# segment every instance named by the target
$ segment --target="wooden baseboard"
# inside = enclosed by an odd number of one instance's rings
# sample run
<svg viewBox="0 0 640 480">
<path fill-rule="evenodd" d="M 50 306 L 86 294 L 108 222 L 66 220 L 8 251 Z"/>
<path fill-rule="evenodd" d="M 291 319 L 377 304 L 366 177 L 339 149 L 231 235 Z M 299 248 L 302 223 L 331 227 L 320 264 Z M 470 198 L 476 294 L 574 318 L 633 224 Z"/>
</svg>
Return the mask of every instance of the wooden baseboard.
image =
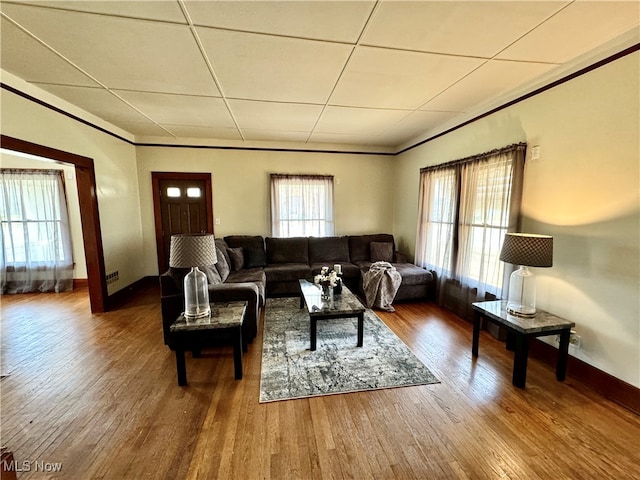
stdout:
<svg viewBox="0 0 640 480">
<path fill-rule="evenodd" d="M 74 278 L 73 281 L 73 289 L 86 288 L 88 288 L 88 279 L 86 278 Z"/>
<path fill-rule="evenodd" d="M 640 415 L 640 389 L 617 378 L 575 357 L 569 356 L 567 368 L 567 376 L 580 382 L 609 399 Z M 555 367 L 557 360 L 557 349 L 553 346 L 536 339 L 530 343 L 530 348 L 529 353 L 532 358 L 535 358 Z"/>
<path fill-rule="evenodd" d="M 153 283 L 158 284 L 158 276 L 146 276 L 148 277 L 143 277 L 130 285 L 110 295 L 107 300 L 107 309 L 110 310 L 116 309 L 120 305 L 125 302 L 136 292 L 140 290 L 144 287 L 153 284 Z"/>
</svg>

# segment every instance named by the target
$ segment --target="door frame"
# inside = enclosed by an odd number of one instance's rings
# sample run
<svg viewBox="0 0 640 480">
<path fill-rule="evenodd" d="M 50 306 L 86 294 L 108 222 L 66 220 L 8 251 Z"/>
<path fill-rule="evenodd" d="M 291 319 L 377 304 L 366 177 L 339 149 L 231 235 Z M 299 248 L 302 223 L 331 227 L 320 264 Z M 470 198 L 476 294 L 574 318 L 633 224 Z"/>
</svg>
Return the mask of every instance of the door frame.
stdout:
<svg viewBox="0 0 640 480">
<path fill-rule="evenodd" d="M 106 274 L 100 224 L 95 176 L 94 162 L 92 158 L 82 156 L 8 136 L 0 135 L 0 145 L 5 149 L 74 165 L 77 184 L 87 274 L 91 313 L 102 313 L 108 311 L 108 293 L 106 279 Z"/>
<path fill-rule="evenodd" d="M 161 267 L 168 256 L 169 252 L 165 252 L 162 230 L 162 217 L 160 191 L 160 180 L 177 180 L 186 181 L 193 180 L 205 182 L 205 202 L 207 206 L 206 212 L 207 228 L 208 232 L 214 233 L 213 209 L 212 192 L 212 173 L 178 172 L 151 172 L 155 230 L 157 253 L 157 258 L 158 274 L 162 275 Z"/>
</svg>

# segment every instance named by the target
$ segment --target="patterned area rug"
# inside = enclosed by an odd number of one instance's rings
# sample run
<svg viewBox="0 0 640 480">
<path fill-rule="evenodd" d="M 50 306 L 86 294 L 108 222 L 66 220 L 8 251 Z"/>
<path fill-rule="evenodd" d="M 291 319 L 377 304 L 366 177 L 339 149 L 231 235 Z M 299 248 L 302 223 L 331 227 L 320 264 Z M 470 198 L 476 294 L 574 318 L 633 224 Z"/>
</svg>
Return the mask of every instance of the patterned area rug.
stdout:
<svg viewBox="0 0 640 480">
<path fill-rule="evenodd" d="M 364 328 L 364 344 L 362 348 L 357 347 L 357 319 L 353 318 L 317 321 L 317 351 L 310 351 L 309 318 L 305 309 L 299 309 L 299 298 L 267 299 L 264 325 L 260 396 L 260 403 L 289 399 L 396 387 L 439 383 L 438 379 L 427 368 L 391 330 L 370 310 L 365 311 Z"/>
</svg>

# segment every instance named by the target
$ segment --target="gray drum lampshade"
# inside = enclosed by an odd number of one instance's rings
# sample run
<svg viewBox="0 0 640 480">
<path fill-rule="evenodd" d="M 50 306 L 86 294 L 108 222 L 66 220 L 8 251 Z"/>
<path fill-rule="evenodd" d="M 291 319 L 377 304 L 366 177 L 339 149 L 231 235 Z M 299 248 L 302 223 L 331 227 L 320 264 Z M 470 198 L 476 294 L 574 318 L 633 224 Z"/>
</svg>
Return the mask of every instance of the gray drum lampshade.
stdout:
<svg viewBox="0 0 640 480">
<path fill-rule="evenodd" d="M 522 233 L 506 233 L 500 256 L 500 260 L 504 262 L 516 265 L 538 267 L 551 267 L 553 263 L 553 236 Z"/>
<path fill-rule="evenodd" d="M 217 263 L 217 258 L 214 238 L 214 234 L 176 234 L 171 237 L 169 266 L 173 268 L 189 268 L 199 266 L 207 266 Z"/>
</svg>

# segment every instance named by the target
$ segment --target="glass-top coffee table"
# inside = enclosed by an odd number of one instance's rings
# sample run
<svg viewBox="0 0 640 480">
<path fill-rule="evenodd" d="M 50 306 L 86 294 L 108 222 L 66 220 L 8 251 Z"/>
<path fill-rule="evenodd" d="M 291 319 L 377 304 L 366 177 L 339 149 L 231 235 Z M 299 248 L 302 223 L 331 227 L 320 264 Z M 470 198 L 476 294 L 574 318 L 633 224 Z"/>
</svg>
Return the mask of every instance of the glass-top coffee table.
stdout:
<svg viewBox="0 0 640 480">
<path fill-rule="evenodd" d="M 301 291 L 300 302 L 300 307 L 306 306 L 310 319 L 310 350 L 316 350 L 316 326 L 318 320 L 341 318 L 348 318 L 357 317 L 358 321 L 357 334 L 357 347 L 363 347 L 363 339 L 364 313 L 366 309 L 357 297 L 344 284 L 340 294 L 334 294 L 333 299 L 328 301 L 322 300 L 321 287 L 301 278 L 299 281 Z"/>
</svg>

